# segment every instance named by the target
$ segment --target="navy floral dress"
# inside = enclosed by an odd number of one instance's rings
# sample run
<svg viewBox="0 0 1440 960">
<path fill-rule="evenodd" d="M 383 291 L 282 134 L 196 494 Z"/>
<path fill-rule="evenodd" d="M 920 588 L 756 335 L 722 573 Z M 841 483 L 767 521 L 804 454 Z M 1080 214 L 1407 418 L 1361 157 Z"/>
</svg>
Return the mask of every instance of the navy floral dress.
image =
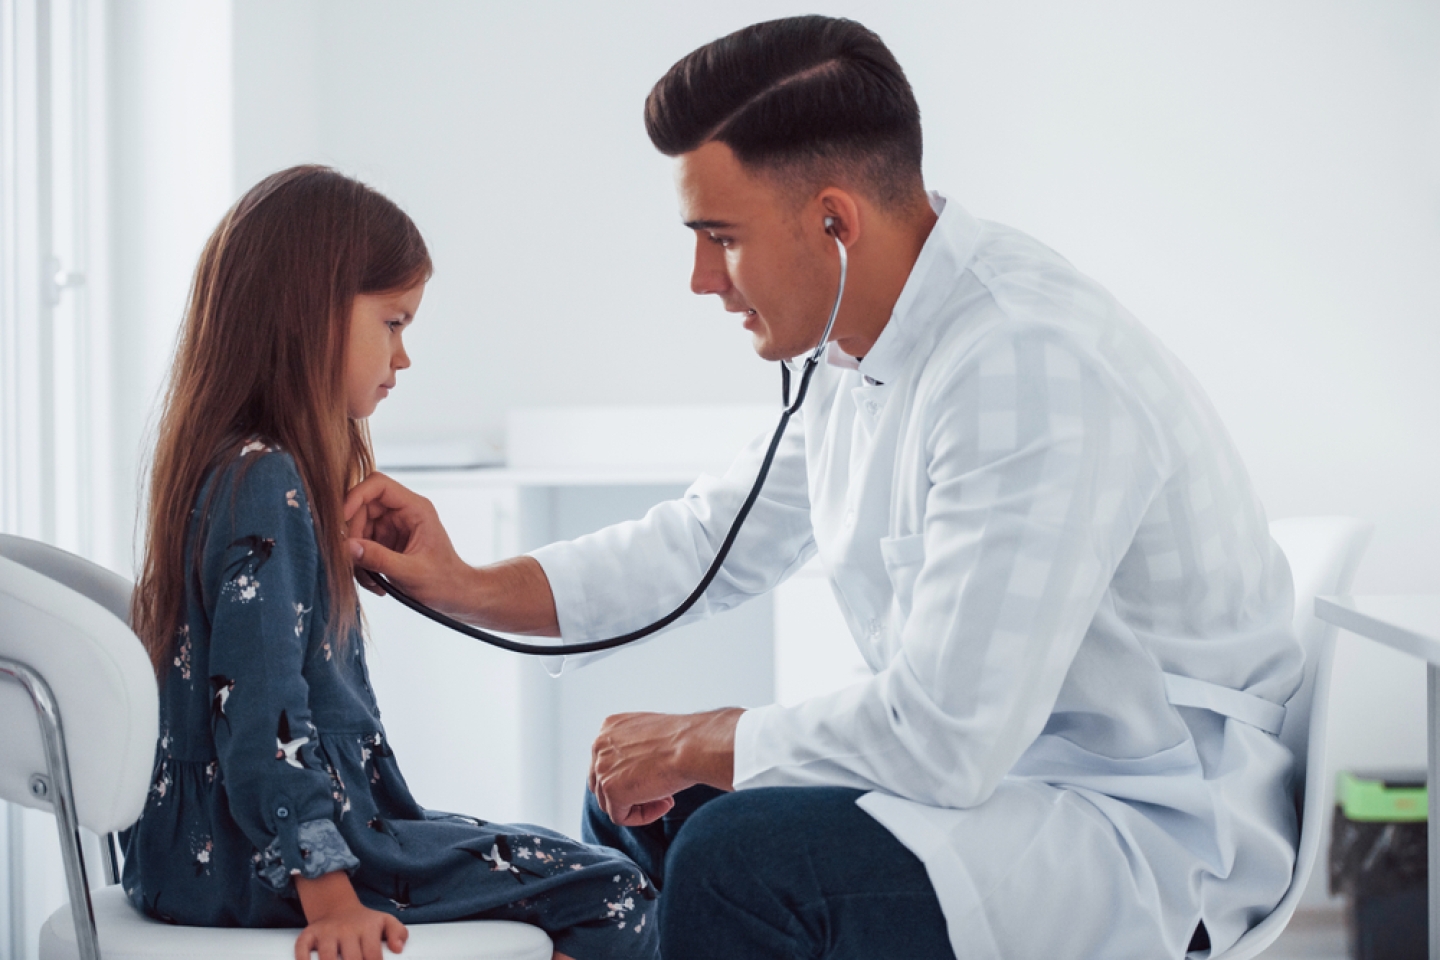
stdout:
<svg viewBox="0 0 1440 960">
<path fill-rule="evenodd" d="M 305 920 L 292 879 L 346 870 L 363 904 L 414 923 L 486 917 L 534 923 L 551 935 L 557 949 L 578 959 L 658 956 L 655 891 L 635 864 L 613 850 L 587 845 L 535 826 L 488 823 L 480 819 L 425 810 L 412 797 L 389 746 L 369 682 L 361 634 L 336 643 L 326 637 L 327 595 L 308 503 L 294 461 L 286 452 L 254 440 L 209 480 L 196 503 L 210 503 L 208 518 L 193 513 L 186 569 L 201 550 L 200 576 L 189 578 L 186 615 L 161 692 L 161 724 L 153 781 L 143 814 L 125 837 L 124 887 L 136 906 L 157 919 L 202 926 L 304 926 Z"/>
</svg>

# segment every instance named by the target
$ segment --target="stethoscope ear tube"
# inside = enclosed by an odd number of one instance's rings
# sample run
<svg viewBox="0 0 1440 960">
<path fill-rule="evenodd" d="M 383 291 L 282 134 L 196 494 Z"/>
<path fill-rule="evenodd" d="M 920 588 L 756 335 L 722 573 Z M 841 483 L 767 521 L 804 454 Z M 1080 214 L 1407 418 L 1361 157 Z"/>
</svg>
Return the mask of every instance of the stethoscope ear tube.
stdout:
<svg viewBox="0 0 1440 960">
<path fill-rule="evenodd" d="M 497 635 L 466 624 L 437 611 L 410 596 L 381 574 L 367 570 L 368 575 L 399 602 L 429 619 L 464 635 L 514 653 L 538 656 L 576 655 L 605 651 L 644 639 L 664 629 L 686 614 L 700 599 L 718 574 L 763 486 L 791 416 L 799 410 L 806 396 L 812 375 L 827 345 L 844 295 L 848 266 L 847 252 L 843 243 L 835 236 L 840 259 L 840 277 L 835 302 L 819 343 L 806 359 L 794 402 L 790 402 L 790 369 L 782 360 L 783 410 L 755 480 L 705 575 L 682 603 L 667 615 L 644 627 L 617 637 L 576 643 L 544 644 L 529 643 Z M 831 225 L 827 217 L 826 231 L 831 233 Z"/>
</svg>

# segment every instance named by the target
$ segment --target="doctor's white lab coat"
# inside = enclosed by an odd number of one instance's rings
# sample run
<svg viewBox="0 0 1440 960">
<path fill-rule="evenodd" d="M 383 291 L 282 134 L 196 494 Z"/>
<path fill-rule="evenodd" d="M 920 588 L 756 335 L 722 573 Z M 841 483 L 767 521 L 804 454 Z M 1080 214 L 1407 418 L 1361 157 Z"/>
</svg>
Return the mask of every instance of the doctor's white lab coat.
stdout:
<svg viewBox="0 0 1440 960">
<path fill-rule="evenodd" d="M 1292 872 L 1296 827 L 1288 780 L 1292 757 L 1274 736 L 1301 675 L 1302 653 L 1291 631 L 1292 579 L 1235 449 L 1208 400 L 1186 370 L 1106 292 L 1033 238 L 978 220 L 935 194 L 939 218 L 874 349 L 858 363 L 835 350 L 816 372 L 800 423 L 791 423 L 765 487 L 721 572 L 689 619 L 726 609 L 773 588 L 818 553 L 872 678 L 796 706 L 747 710 L 736 729 L 735 787 L 826 784 L 868 789 L 860 804 L 924 862 L 943 910 L 957 958 L 1182 957 L 1199 920 L 1222 950 L 1281 899 Z M 553 588 L 564 640 L 627 632 L 671 610 L 701 577 L 750 486 L 765 446 L 759 438 L 721 479 L 700 478 L 682 499 L 657 506 L 645 518 L 534 552 Z"/>
</svg>

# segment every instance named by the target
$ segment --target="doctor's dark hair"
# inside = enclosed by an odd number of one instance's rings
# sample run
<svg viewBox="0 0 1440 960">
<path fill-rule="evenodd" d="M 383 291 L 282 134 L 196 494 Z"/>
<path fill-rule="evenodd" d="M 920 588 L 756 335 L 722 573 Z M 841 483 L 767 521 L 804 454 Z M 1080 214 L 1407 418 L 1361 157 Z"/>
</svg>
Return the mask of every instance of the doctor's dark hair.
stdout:
<svg viewBox="0 0 1440 960">
<path fill-rule="evenodd" d="M 220 503 L 196 504 L 207 475 L 235 461 L 244 445 L 256 437 L 291 454 L 309 501 L 327 593 L 329 634 L 341 644 L 359 622 L 357 595 L 345 542 L 343 503 L 347 489 L 374 468 L 366 423 L 349 418 L 344 378 L 351 314 L 356 295 L 400 292 L 428 279 L 433 269 L 426 245 L 411 219 L 391 201 L 363 184 L 322 166 L 299 166 L 273 174 L 248 191 L 223 218 L 205 245 L 196 269 L 164 399 L 150 471 L 143 566 L 132 598 L 132 627 L 145 644 L 157 674 L 163 681 L 184 616 L 187 583 L 198 583 L 205 523 Z M 185 568 L 186 542 L 195 542 L 194 563 Z M 260 458 L 252 454 L 241 461 L 241 469 Z"/>
<path fill-rule="evenodd" d="M 923 149 L 919 107 L 901 67 L 877 35 L 855 21 L 817 16 L 802 16 L 754 24 L 699 48 L 676 63 L 654 86 L 645 104 L 645 124 L 652 143 L 665 156 L 679 156 L 714 140 L 728 145 L 741 163 L 811 188 L 828 179 L 851 179 L 884 209 L 907 209 L 924 201 L 921 167 Z"/>
</svg>

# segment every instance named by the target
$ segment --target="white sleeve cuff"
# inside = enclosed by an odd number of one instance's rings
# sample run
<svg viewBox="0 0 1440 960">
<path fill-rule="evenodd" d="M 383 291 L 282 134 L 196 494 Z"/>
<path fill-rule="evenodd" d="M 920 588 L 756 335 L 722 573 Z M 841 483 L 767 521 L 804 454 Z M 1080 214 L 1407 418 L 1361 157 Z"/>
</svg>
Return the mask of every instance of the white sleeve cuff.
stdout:
<svg viewBox="0 0 1440 960">
<path fill-rule="evenodd" d="M 760 755 L 763 741 L 763 731 L 768 717 L 780 707 L 773 705 L 746 710 L 739 719 L 735 732 L 733 766 L 733 788 L 737 790 L 770 785 L 761 781 L 762 776 L 773 765 Z"/>
<path fill-rule="evenodd" d="M 561 639 L 567 641 L 591 639 L 592 625 L 590 621 L 588 603 L 575 549 L 566 541 L 543 546 L 527 554 L 540 564 L 549 584 L 555 604 Z"/>
</svg>

